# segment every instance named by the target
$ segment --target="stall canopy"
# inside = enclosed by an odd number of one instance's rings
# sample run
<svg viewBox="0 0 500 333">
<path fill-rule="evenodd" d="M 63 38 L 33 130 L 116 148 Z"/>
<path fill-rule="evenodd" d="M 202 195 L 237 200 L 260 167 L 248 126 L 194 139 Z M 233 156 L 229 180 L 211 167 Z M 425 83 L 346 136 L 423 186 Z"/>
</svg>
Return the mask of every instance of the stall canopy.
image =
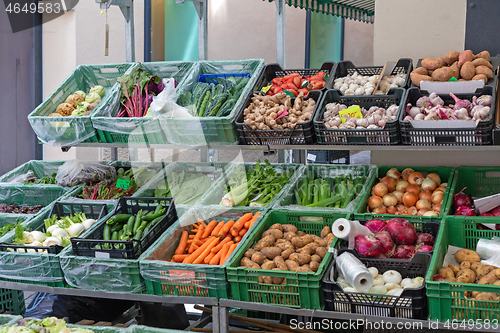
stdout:
<svg viewBox="0 0 500 333">
<path fill-rule="evenodd" d="M 343 17 L 349 19 L 358 20 L 364 22 L 373 23 L 374 19 L 375 0 L 338 0 L 334 1 L 322 0 L 285 0 L 285 3 L 291 6 L 322 13 Z M 263 0 L 271 2 L 275 0 Z"/>
</svg>

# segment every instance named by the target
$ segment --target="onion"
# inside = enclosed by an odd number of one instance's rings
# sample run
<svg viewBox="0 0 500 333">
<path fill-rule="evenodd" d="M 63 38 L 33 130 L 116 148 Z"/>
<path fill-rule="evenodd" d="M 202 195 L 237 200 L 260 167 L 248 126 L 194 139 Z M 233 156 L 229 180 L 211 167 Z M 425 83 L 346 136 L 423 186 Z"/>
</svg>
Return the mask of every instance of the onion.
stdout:
<svg viewBox="0 0 500 333">
<path fill-rule="evenodd" d="M 495 208 L 489 212 L 494 216 L 500 216 L 500 207 L 497 207 Z"/>
<path fill-rule="evenodd" d="M 432 192 L 430 190 L 427 190 L 423 191 L 418 194 L 418 198 L 421 199 L 427 200 L 431 201 L 432 196 Z"/>
<path fill-rule="evenodd" d="M 421 186 L 422 190 L 428 190 L 432 191 L 437 188 L 437 184 L 436 183 L 433 179 L 429 178 L 427 178 L 423 180 Z"/>
<path fill-rule="evenodd" d="M 402 276 L 398 271 L 392 270 L 388 270 L 382 275 L 386 283 L 391 283 L 400 284 L 402 280 Z"/>
<path fill-rule="evenodd" d="M 388 291 L 392 290 L 393 289 L 398 289 L 402 288 L 397 284 L 395 283 L 387 283 L 384 285 Z"/>
<path fill-rule="evenodd" d="M 398 211 L 402 212 L 406 210 L 406 207 L 402 204 L 397 205 L 396 207 Z"/>
<path fill-rule="evenodd" d="M 368 269 L 374 278 L 376 278 L 378 275 L 378 269 L 375 267 L 369 267 Z"/>
<path fill-rule="evenodd" d="M 383 207 L 378 207 L 372 210 L 373 213 L 376 214 L 386 214 L 387 212 L 387 211 L 386 207 L 382 206 Z"/>
<path fill-rule="evenodd" d="M 440 216 L 439 215 L 439 213 L 432 210 L 431 211 L 427 211 L 423 216 L 436 217 Z"/>
<path fill-rule="evenodd" d="M 413 206 L 415 205 L 418 199 L 418 195 L 412 192 L 406 192 L 403 196 L 403 201 L 404 205 L 409 206 L 407 207 Z"/>
<path fill-rule="evenodd" d="M 422 216 L 428 211 L 430 210 L 428 209 L 425 208 L 418 210 L 417 214 L 418 216 Z"/>
<path fill-rule="evenodd" d="M 378 276 L 374 278 L 373 286 L 380 286 L 385 284 L 385 280 L 383 279 L 382 275 L 378 275 Z"/>
<path fill-rule="evenodd" d="M 418 286 L 422 286 L 425 280 L 425 278 L 423 277 L 416 277 L 412 279 L 414 281 L 412 282 L 418 285 Z"/>
<path fill-rule="evenodd" d="M 423 245 L 419 247 L 417 247 L 416 252 L 429 252 L 433 251 L 433 246 L 427 245 Z"/>
<path fill-rule="evenodd" d="M 407 168 L 405 169 L 404 169 L 401 175 L 403 179 L 403 180 L 407 181 L 408 179 L 410 174 L 414 172 L 415 171 L 411 168 Z"/>
<path fill-rule="evenodd" d="M 405 192 L 412 192 L 416 194 L 417 196 L 420 192 L 420 190 L 419 186 L 415 185 L 410 185 L 406 188 Z"/>
<path fill-rule="evenodd" d="M 414 283 L 412 279 L 410 278 L 405 278 L 401 281 L 400 286 L 404 288 L 406 287 L 406 285 L 412 284 Z"/>
<path fill-rule="evenodd" d="M 396 214 L 398 212 L 397 208 L 393 206 L 388 206 L 386 210 L 388 214 Z"/>
<path fill-rule="evenodd" d="M 411 245 L 401 245 L 397 246 L 392 257 L 390 258 L 401 259 L 410 259 L 414 256 L 415 252 L 415 246 Z"/>
<path fill-rule="evenodd" d="M 417 215 L 418 211 L 415 206 L 412 206 L 408 208 L 406 212 L 407 214 L 405 215 Z"/>
<path fill-rule="evenodd" d="M 446 187 L 444 187 L 441 185 L 442 186 L 438 186 L 434 191 L 434 192 L 439 191 L 446 192 Z"/>
<path fill-rule="evenodd" d="M 418 172 L 413 172 L 409 175 L 408 180 L 408 182 L 411 184 L 416 185 L 420 185 L 423 181 L 424 177 L 423 177 L 422 173 Z"/>
<path fill-rule="evenodd" d="M 464 205 L 463 205 L 456 208 L 455 213 L 454 215 L 471 216 L 476 216 L 474 209 L 471 208 L 471 207 Z"/>
<path fill-rule="evenodd" d="M 383 202 L 381 197 L 374 195 L 372 196 L 370 196 L 368 200 L 368 204 L 369 208 L 373 209 L 378 207 L 382 206 Z"/>
<path fill-rule="evenodd" d="M 422 233 L 417 236 L 417 239 L 415 243 L 417 245 L 434 245 L 435 241 L 435 237 L 428 233 Z"/>
<path fill-rule="evenodd" d="M 372 234 L 365 236 L 357 236 L 355 239 L 355 248 L 361 256 L 376 257 L 383 253 L 383 246 L 381 242 Z"/>
<path fill-rule="evenodd" d="M 386 287 L 383 285 L 376 285 L 378 286 L 374 286 L 367 291 L 368 294 L 372 294 L 383 295 L 388 292 L 387 291 Z"/>
<path fill-rule="evenodd" d="M 437 204 L 433 204 L 432 206 L 432 210 L 435 211 L 439 213 L 441 211 L 442 205 L 443 204 L 439 203 Z"/>
<path fill-rule="evenodd" d="M 431 199 L 432 203 L 437 204 L 441 203 L 443 201 L 445 192 L 439 191 L 438 192 L 434 192 Z"/>
<path fill-rule="evenodd" d="M 472 206 L 472 202 L 471 197 L 461 192 L 459 192 L 453 196 L 453 203 L 454 207 L 465 206 L 463 205 L 470 207 Z"/>
<path fill-rule="evenodd" d="M 388 191 L 389 192 L 395 191 L 394 190 L 396 185 L 396 181 L 395 179 L 388 176 L 386 176 L 380 179 L 380 183 L 383 183 L 387 185 Z"/>
<path fill-rule="evenodd" d="M 406 181 L 404 180 L 400 180 L 398 181 L 397 181 L 395 189 L 398 191 L 405 191 L 406 187 L 410 184 Z"/>
<path fill-rule="evenodd" d="M 388 231 L 384 230 L 383 230 L 379 232 L 374 236 L 382 243 L 383 249 L 383 253 L 386 257 L 390 258 L 392 255 L 394 251 L 395 247 L 395 245 Z"/>
<path fill-rule="evenodd" d="M 388 291 L 385 295 L 396 296 L 398 297 L 401 296 L 404 290 L 401 288 L 394 288 L 396 289 L 392 289 Z"/>
<path fill-rule="evenodd" d="M 418 210 L 425 209 L 431 210 L 431 202 L 429 200 L 421 199 L 417 201 L 416 205 L 415 205 Z"/>
<path fill-rule="evenodd" d="M 404 192 L 400 191 L 395 191 L 391 193 L 396 197 L 396 198 L 399 204 L 400 203 L 402 202 L 402 199 Z"/>
<path fill-rule="evenodd" d="M 386 194 L 388 193 L 388 187 L 386 184 L 382 183 L 378 183 L 378 184 L 374 186 L 373 190 L 373 194 L 377 196 L 382 197 Z"/>
<path fill-rule="evenodd" d="M 432 173 L 427 175 L 427 178 L 431 178 L 437 185 L 438 187 L 441 183 L 441 179 L 439 175 L 435 173 Z"/>
<path fill-rule="evenodd" d="M 392 194 L 388 193 L 390 194 L 386 194 L 383 198 L 383 203 L 386 207 L 393 206 L 397 205 L 398 201 L 396 197 Z"/>
<path fill-rule="evenodd" d="M 408 245 L 412 244 L 416 241 L 417 237 L 417 233 L 414 226 L 408 221 L 404 219 L 400 218 L 394 218 L 389 220 L 387 224 L 387 229 L 390 235 L 396 244 Z"/>
<path fill-rule="evenodd" d="M 383 220 L 379 219 L 373 219 L 368 221 L 363 225 L 366 227 L 372 232 L 375 233 L 377 233 L 383 230 L 386 230 L 387 222 Z"/>
<path fill-rule="evenodd" d="M 390 177 L 396 180 L 398 180 L 400 176 L 400 173 L 397 168 L 391 168 L 386 174 L 386 176 Z"/>
<path fill-rule="evenodd" d="M 433 281 L 445 281 L 444 277 L 442 275 L 438 274 L 436 274 L 435 276 L 434 274 Z"/>
</svg>

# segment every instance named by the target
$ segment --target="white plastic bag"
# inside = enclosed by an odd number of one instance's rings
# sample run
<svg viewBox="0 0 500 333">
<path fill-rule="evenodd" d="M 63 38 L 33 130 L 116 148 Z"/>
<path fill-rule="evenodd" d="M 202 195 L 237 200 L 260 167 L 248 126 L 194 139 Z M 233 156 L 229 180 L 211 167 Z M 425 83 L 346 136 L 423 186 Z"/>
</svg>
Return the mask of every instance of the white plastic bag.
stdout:
<svg viewBox="0 0 500 333">
<path fill-rule="evenodd" d="M 66 162 L 59 167 L 56 177 L 57 183 L 61 186 L 73 186 L 82 183 L 90 183 L 88 182 L 96 183 L 102 181 L 104 181 L 109 184 L 117 180 L 116 168 L 102 162 L 73 160 Z"/>
<path fill-rule="evenodd" d="M 154 97 L 150 107 L 151 113 L 154 118 L 157 118 L 161 116 L 172 117 L 193 117 L 189 114 L 187 109 L 176 104 L 178 96 L 175 87 L 175 79 L 162 79 L 165 86 L 164 90 Z"/>
</svg>

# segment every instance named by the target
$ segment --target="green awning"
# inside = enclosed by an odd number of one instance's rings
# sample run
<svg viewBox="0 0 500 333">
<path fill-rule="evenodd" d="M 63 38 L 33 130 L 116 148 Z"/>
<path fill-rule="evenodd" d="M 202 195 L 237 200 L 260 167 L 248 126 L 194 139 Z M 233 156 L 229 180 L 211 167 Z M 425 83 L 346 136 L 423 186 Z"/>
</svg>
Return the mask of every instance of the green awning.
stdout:
<svg viewBox="0 0 500 333">
<path fill-rule="evenodd" d="M 334 15 L 364 22 L 373 23 L 374 21 L 375 0 L 337 0 L 333 1 L 327 0 L 284 0 L 290 6 L 291 6 L 326 14 Z M 275 0 L 267 0 L 271 2 Z"/>
</svg>

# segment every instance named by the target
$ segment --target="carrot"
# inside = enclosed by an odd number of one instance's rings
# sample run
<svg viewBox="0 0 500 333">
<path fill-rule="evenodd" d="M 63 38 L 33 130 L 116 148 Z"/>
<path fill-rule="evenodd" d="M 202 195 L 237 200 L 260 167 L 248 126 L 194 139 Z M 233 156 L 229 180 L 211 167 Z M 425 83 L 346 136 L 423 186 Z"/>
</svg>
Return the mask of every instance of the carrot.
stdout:
<svg viewBox="0 0 500 333">
<path fill-rule="evenodd" d="M 194 245 L 194 241 L 191 245 L 194 249 L 195 250 L 199 248 L 199 245 L 195 244 Z"/>
<path fill-rule="evenodd" d="M 212 249 L 212 252 L 215 253 L 219 252 L 222 248 L 223 245 L 229 242 L 231 242 L 231 237 L 228 236 L 221 241 L 222 242 L 217 245 L 217 246 Z"/>
<path fill-rule="evenodd" d="M 189 239 L 192 239 L 196 236 L 192 234 L 193 235 L 189 235 Z"/>
<path fill-rule="evenodd" d="M 197 229 L 200 227 L 196 224 L 193 224 L 193 226 L 196 230 Z"/>
<path fill-rule="evenodd" d="M 235 222 L 232 228 L 233 229 L 236 231 L 238 231 L 243 228 L 243 227 L 245 223 L 246 222 L 252 219 L 253 215 L 252 213 L 247 213 L 245 214 Z"/>
<path fill-rule="evenodd" d="M 228 250 L 226 255 L 223 260 L 221 258 L 221 264 L 224 264 L 227 259 L 237 246 L 236 242 L 235 244 L 232 244 Z"/>
<path fill-rule="evenodd" d="M 215 253 L 211 251 L 208 256 L 204 259 L 204 263 L 207 264 L 209 264 L 210 260 L 216 255 Z"/>
<path fill-rule="evenodd" d="M 260 212 L 257 212 L 249 222 L 249 226 L 247 227 L 248 231 L 253 225 L 258 218 L 261 214 Z"/>
<path fill-rule="evenodd" d="M 218 265 L 220 260 L 221 255 L 221 251 L 217 252 L 217 254 L 209 261 L 209 265 Z"/>
<path fill-rule="evenodd" d="M 202 220 L 198 219 L 197 220 L 199 225 L 205 227 L 206 229 L 207 226 Z"/>
<path fill-rule="evenodd" d="M 242 237 L 243 236 L 238 236 L 240 235 L 237 236 L 233 238 L 234 242 L 238 242 L 241 241 Z"/>
<path fill-rule="evenodd" d="M 238 231 L 233 229 L 232 227 L 231 230 L 230 229 L 229 233 L 232 237 L 236 237 L 238 235 Z"/>
<path fill-rule="evenodd" d="M 219 233 L 221 229 L 224 225 L 224 221 L 221 221 L 214 229 L 211 234 L 211 236 L 217 236 Z"/>
<path fill-rule="evenodd" d="M 189 245 L 193 243 L 193 239 L 189 239 L 187 242 L 188 245 L 189 243 Z"/>
<path fill-rule="evenodd" d="M 178 254 L 183 254 L 187 245 L 188 236 L 188 232 L 187 231 L 183 231 L 181 236 L 179 244 L 176 250 L 175 249 L 175 254 L 180 255 Z"/>
<path fill-rule="evenodd" d="M 245 229 L 241 229 L 238 235 L 242 237 L 245 235 L 248 230 L 247 228 L 243 228 Z"/>
<path fill-rule="evenodd" d="M 194 260 L 209 246 L 211 242 L 208 241 L 206 242 L 192 253 L 185 259 L 184 259 L 183 263 L 193 263 Z"/>
<path fill-rule="evenodd" d="M 225 257 L 229 249 L 232 244 L 226 243 L 222 248 L 219 253 L 221 254 L 220 259 L 220 260 L 219 264 L 223 264 L 224 261 L 223 260 Z"/>
<path fill-rule="evenodd" d="M 202 237 L 203 238 L 209 237 L 214 228 L 218 225 L 217 221 L 213 220 L 207 225 L 207 226 L 204 231 Z"/>
<path fill-rule="evenodd" d="M 218 235 L 221 239 L 225 238 L 226 234 L 228 233 L 230 229 L 234 224 L 234 220 L 230 220 L 223 226 Z"/>
<path fill-rule="evenodd" d="M 204 228 L 202 225 L 197 231 L 192 243 L 188 251 L 188 253 L 193 253 L 195 249 L 194 246 L 201 237 L 203 233 L 204 229 Z"/>
<path fill-rule="evenodd" d="M 178 263 L 182 263 L 183 260 L 189 256 L 189 254 L 175 254 L 172 258 L 173 261 Z"/>
<path fill-rule="evenodd" d="M 211 241 L 210 241 L 205 242 L 210 244 L 204 249 L 204 250 L 193 262 L 193 264 L 199 264 L 203 263 L 205 258 L 211 253 L 211 249 L 215 246 L 217 245 L 217 243 L 221 240 L 216 237 Z"/>
</svg>

